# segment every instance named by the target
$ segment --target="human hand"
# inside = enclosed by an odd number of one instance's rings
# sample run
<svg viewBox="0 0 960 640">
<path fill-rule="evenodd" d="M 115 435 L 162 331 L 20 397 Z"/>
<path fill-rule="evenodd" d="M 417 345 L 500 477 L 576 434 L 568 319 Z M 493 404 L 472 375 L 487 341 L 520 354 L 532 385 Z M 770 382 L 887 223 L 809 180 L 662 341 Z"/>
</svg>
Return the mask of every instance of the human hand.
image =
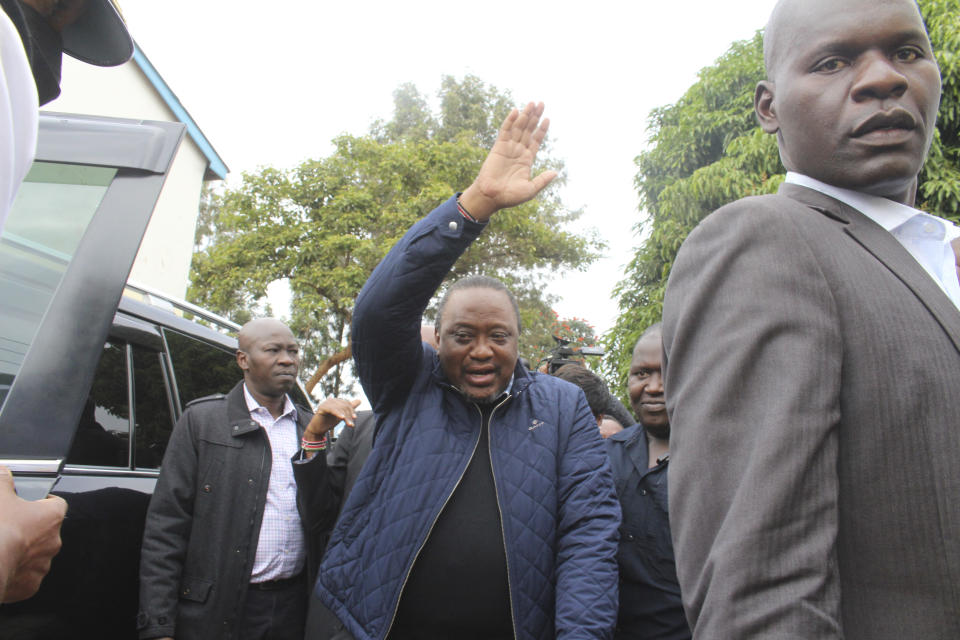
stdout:
<svg viewBox="0 0 960 640">
<path fill-rule="evenodd" d="M 537 153 L 549 127 L 549 119 L 540 120 L 544 110 L 543 103 L 535 104 L 530 101 L 522 111 L 514 109 L 503 122 L 497 139 L 484 162 L 475 181 L 460 195 L 460 202 L 464 209 L 477 220 L 486 221 L 498 210 L 521 204 L 533 198 L 556 177 L 557 172 L 552 170 L 546 171 L 531 179 L 531 169 Z"/>
<path fill-rule="evenodd" d="M 26 501 L 16 495 L 13 477 L 8 468 L 0 467 L 0 602 L 8 603 L 26 599 L 36 594 L 43 578 L 49 570 L 52 559 L 61 548 L 60 529 L 67 508 L 66 502 L 62 498 L 53 496 L 37 501 Z"/>
<path fill-rule="evenodd" d="M 356 408 L 362 402 L 358 399 L 351 400 L 336 398 L 328 398 L 321 402 L 306 429 L 303 436 L 305 440 L 319 440 L 342 420 L 348 426 L 352 428 L 356 417 Z"/>
<path fill-rule="evenodd" d="M 601 436 L 604 440 L 605 439 L 614 434 L 625 429 L 619 422 L 608 416 L 604 415 L 598 424 Z"/>
</svg>

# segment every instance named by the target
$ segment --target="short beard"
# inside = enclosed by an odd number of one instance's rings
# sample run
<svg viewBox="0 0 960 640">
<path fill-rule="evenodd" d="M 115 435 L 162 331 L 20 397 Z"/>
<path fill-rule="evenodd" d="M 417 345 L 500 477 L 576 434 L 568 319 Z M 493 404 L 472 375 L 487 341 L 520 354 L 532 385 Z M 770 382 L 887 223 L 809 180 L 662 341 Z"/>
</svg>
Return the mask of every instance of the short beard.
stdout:
<svg viewBox="0 0 960 640">
<path fill-rule="evenodd" d="M 505 388 L 495 393 L 479 396 L 472 395 L 460 388 L 461 392 L 468 401 L 478 404 L 492 404 L 505 392 Z"/>
</svg>

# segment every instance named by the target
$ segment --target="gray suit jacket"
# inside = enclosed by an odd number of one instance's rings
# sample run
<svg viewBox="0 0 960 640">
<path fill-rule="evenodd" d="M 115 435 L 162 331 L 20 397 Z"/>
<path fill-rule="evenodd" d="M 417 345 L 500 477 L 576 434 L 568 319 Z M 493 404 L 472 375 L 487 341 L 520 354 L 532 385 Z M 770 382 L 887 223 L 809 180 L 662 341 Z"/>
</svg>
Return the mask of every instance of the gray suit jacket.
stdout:
<svg viewBox="0 0 960 640">
<path fill-rule="evenodd" d="M 803 186 L 783 185 L 778 195 L 748 198 L 722 208 L 703 221 L 683 245 L 669 278 L 664 305 L 665 385 L 672 429 L 669 486 L 671 524 L 684 604 L 696 638 L 741 640 L 745 638 L 960 639 L 960 312 L 895 238 L 860 212 Z"/>
</svg>

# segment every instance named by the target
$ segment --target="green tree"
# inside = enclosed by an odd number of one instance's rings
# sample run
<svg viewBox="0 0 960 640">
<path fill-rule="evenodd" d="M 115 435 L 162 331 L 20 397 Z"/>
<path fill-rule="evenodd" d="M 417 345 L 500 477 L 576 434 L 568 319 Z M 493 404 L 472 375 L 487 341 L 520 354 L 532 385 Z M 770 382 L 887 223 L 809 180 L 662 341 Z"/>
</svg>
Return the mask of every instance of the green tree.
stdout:
<svg viewBox="0 0 960 640">
<path fill-rule="evenodd" d="M 427 100 L 409 83 L 396 90 L 394 117 L 388 122 L 375 122 L 366 136 L 343 135 L 334 140 L 335 151 L 326 158 L 308 160 L 288 171 L 266 167 L 254 173 L 245 173 L 239 186 L 226 190 L 219 202 L 208 244 L 194 256 L 190 300 L 232 318 L 263 302 L 269 283 L 286 279 L 292 291 L 292 328 L 302 340 L 308 391 L 320 382 L 325 395 L 350 392 L 343 386 L 342 365 L 350 358 L 349 329 L 355 297 L 376 264 L 412 224 L 472 181 L 511 102 L 511 98 L 469 75 L 461 82 L 446 76 L 441 84 L 439 112 L 430 112 Z M 561 204 L 554 185 L 536 200 L 497 214 L 483 235 L 458 262 L 448 279 L 482 273 L 500 278 L 514 289 L 526 310 L 550 304 L 542 293 L 546 280 L 561 270 L 587 267 L 602 246 L 595 236 L 584 237 L 564 230 L 580 214 Z M 548 168 L 563 169 L 561 164 L 542 151 L 536 172 Z"/>
<path fill-rule="evenodd" d="M 624 390 L 633 346 L 644 329 L 661 318 L 664 288 L 676 253 L 689 232 L 712 210 L 745 196 L 776 192 L 784 173 L 774 136 L 764 134 L 755 121 L 752 96 L 757 82 L 765 78 L 762 55 L 762 35 L 759 31 L 752 39 L 735 43 L 715 64 L 702 70 L 696 83 L 674 104 L 655 109 L 649 117 L 650 147 L 636 158 L 638 170 L 635 181 L 644 218 L 635 227 L 644 240 L 615 290 L 621 311 L 613 328 L 604 336 L 609 354 L 603 365 L 608 378 L 617 382 L 611 387 Z M 920 0 L 920 7 L 926 21 L 943 78 L 943 94 L 936 133 L 929 157 L 919 179 L 918 206 L 957 221 L 960 217 L 960 4 L 955 0 Z"/>
</svg>

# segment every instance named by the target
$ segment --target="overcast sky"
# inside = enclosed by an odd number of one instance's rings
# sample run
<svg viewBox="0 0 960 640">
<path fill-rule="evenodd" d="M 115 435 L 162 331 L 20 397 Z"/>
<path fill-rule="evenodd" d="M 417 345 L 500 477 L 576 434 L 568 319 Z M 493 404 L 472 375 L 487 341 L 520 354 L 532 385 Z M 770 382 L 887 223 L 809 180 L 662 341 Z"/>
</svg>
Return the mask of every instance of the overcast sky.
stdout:
<svg viewBox="0 0 960 640">
<path fill-rule="evenodd" d="M 292 167 L 306 159 L 330 154 L 330 140 L 341 133 L 364 134 L 375 119 L 391 117 L 393 90 L 403 82 L 414 82 L 424 94 L 435 96 L 441 76 L 473 74 L 513 96 L 518 102 L 545 101 L 555 156 L 566 162 L 568 183 L 561 195 L 568 207 L 585 209 L 582 226 L 595 228 L 610 247 L 607 256 L 585 274 L 566 274 L 549 288 L 563 298 L 557 309 L 561 315 L 585 317 L 602 333 L 611 326 L 618 312 L 610 293 L 639 242 L 632 229 L 641 216 L 634 184 L 634 157 L 644 149 L 647 118 L 651 108 L 675 102 L 695 80 L 698 70 L 713 63 L 734 41 L 751 37 L 765 22 L 775 1 L 637 0 L 544 3 L 427 1 L 393 2 L 366 0 L 318 2 L 307 0 L 119 0 L 134 39 L 186 107 L 232 172 L 227 184 L 259 166 Z"/>
</svg>

